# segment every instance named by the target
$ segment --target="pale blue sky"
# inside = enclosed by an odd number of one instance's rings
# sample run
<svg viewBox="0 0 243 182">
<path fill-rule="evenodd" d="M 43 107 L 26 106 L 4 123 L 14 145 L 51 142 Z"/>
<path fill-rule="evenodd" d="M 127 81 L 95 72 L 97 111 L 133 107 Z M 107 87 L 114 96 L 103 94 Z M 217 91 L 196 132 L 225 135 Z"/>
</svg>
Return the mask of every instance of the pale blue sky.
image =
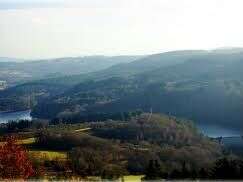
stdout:
<svg viewBox="0 0 243 182">
<path fill-rule="evenodd" d="M 54 7 L 63 6 L 65 1 L 61 0 L 0 0 L 0 9 L 4 10 L 9 9 L 22 9 L 37 8 L 41 8 Z"/>
<path fill-rule="evenodd" d="M 243 5 L 243 0 L 0 0 L 0 57 L 41 58 L 48 58 L 70 56 L 92 55 L 96 54 L 111 55 L 138 54 L 148 54 L 171 50 L 186 49 L 209 49 L 217 47 L 232 46 L 243 47 L 243 27 L 242 22 L 243 13 L 242 9 Z"/>
</svg>

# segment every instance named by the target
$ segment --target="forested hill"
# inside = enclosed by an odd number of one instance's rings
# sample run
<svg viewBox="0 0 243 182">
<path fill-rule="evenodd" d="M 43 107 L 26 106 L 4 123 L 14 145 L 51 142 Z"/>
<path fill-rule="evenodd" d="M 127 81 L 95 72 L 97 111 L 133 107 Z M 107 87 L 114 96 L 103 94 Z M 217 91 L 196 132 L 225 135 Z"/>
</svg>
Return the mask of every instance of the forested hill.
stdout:
<svg viewBox="0 0 243 182">
<path fill-rule="evenodd" d="M 240 130 L 243 130 L 242 118 L 243 98 L 243 54 L 240 50 L 236 51 L 220 51 L 178 51 L 152 55 L 130 63 L 117 65 L 101 71 L 73 77 L 69 77 L 69 80 L 60 78 L 48 80 L 43 80 L 36 85 L 42 84 L 41 95 L 40 91 L 34 92 L 35 98 L 35 106 L 32 113 L 34 116 L 48 118 L 60 117 L 69 118 L 80 120 L 88 118 L 95 114 L 99 113 L 103 115 L 117 113 L 132 111 L 140 109 L 148 112 L 152 108 L 154 112 L 166 113 L 194 120 L 198 123 L 202 123 L 215 124 Z M 21 98 L 25 97 L 29 87 L 36 88 L 33 84 L 29 83 L 28 87 L 24 86 L 24 93 L 22 93 Z M 49 87 L 46 85 L 59 85 L 60 88 L 56 90 Z M 8 98 L 8 92 L 6 92 L 5 98 Z M 72 85 L 70 82 L 74 84 L 80 82 L 79 84 Z M 38 97 L 40 95 L 45 97 Z"/>
<path fill-rule="evenodd" d="M 11 86 L 30 81 L 41 79 L 47 79 L 66 76 L 71 75 L 88 73 L 105 69 L 116 64 L 132 62 L 133 61 L 143 57 L 144 56 L 115 56 L 111 57 L 105 56 L 88 56 L 84 57 L 70 57 L 54 59 L 36 60 L 22 60 L 6 58 L 0 58 L 0 80 L 6 81 L 9 86 Z"/>
<path fill-rule="evenodd" d="M 208 51 L 198 50 L 187 50 L 183 51 L 178 51 L 168 52 L 140 57 L 133 61 L 125 63 L 116 64 L 106 69 L 86 74 L 72 75 L 42 80 L 38 82 L 54 84 L 69 85 L 67 86 L 73 85 L 89 80 L 101 80 L 108 79 L 114 77 L 130 78 L 135 75 L 144 73 L 145 72 L 152 71 L 156 69 L 176 65 L 182 63 L 203 55 L 208 54 Z"/>
</svg>

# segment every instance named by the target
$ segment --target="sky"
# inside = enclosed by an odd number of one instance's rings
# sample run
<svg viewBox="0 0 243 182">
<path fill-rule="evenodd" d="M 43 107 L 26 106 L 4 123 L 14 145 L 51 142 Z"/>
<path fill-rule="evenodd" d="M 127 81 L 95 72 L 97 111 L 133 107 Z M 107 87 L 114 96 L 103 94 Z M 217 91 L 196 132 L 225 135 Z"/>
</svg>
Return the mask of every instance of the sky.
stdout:
<svg viewBox="0 0 243 182">
<path fill-rule="evenodd" d="M 150 54 L 173 50 L 196 49 L 210 49 L 218 47 L 243 47 L 243 26 L 242 22 L 243 12 L 243 0 L 0 0 L 0 57 L 10 57 L 30 59 L 49 58 L 77 56 L 98 55 L 135 55 Z"/>
</svg>

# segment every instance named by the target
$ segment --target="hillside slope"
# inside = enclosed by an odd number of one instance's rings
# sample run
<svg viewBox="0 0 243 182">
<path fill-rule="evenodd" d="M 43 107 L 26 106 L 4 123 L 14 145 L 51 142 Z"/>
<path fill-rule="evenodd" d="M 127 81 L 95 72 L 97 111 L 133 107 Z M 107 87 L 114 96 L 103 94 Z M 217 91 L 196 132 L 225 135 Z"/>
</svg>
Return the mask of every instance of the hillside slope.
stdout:
<svg viewBox="0 0 243 182">
<path fill-rule="evenodd" d="M 7 81 L 8 85 L 10 86 L 33 80 L 42 79 L 54 78 L 69 75 L 81 74 L 88 73 L 105 69 L 116 64 L 122 63 L 126 63 L 131 62 L 142 57 L 143 56 L 116 56 L 112 57 L 100 56 L 90 56 L 86 57 L 76 57 L 42 60 L 19 62 L 10 61 L 8 58 L 4 58 L 0 59 L 0 80 Z"/>
<path fill-rule="evenodd" d="M 118 77 L 81 83 L 59 95 L 54 97 L 47 101 L 44 101 L 33 110 L 33 115 L 50 118 L 58 116 L 62 116 L 66 113 L 78 115 L 85 115 L 88 113 L 114 113 L 125 112 L 140 109 L 147 111 L 153 108 L 154 112 L 166 113 L 195 120 L 199 124 L 203 123 L 220 125 L 235 128 L 239 130 L 243 129 L 242 119 L 243 93 L 243 75 L 242 71 L 243 63 L 243 54 L 238 52 L 234 53 L 226 54 L 210 52 L 210 53 L 192 58 L 179 64 L 157 68 L 151 71 L 148 71 L 125 78 Z M 55 113 L 54 111 L 50 108 L 55 108 Z"/>
<path fill-rule="evenodd" d="M 243 53 L 240 51 L 181 51 L 164 53 L 148 56 L 136 61 L 129 63 L 116 65 L 98 72 L 80 75 L 38 81 L 19 86 L 2 92 L 2 101 L 9 101 L 4 106 L 11 104 L 11 100 L 17 100 L 20 102 L 31 94 L 34 98 L 32 115 L 36 117 L 47 118 L 63 117 L 81 120 L 97 113 L 107 114 L 118 113 L 133 111 L 140 109 L 148 112 L 152 108 L 154 112 L 166 113 L 194 120 L 200 124 L 210 124 L 233 128 L 242 131 L 243 129 L 242 119 L 243 97 Z M 22 92 L 16 92 L 19 88 Z"/>
</svg>

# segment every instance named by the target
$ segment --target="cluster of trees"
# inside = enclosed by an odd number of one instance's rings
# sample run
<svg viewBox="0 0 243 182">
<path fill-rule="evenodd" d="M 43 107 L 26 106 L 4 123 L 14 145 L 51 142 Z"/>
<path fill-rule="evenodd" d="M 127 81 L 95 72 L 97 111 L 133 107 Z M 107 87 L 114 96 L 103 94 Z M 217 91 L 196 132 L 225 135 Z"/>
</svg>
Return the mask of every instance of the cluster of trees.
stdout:
<svg viewBox="0 0 243 182">
<path fill-rule="evenodd" d="M 5 134 L 12 133 L 20 131 L 24 131 L 31 130 L 29 131 L 36 130 L 37 130 L 45 128 L 49 125 L 48 121 L 40 120 L 31 120 L 33 121 L 27 120 L 20 120 L 16 121 L 10 121 L 6 123 L 2 123 L 0 126 L 0 132 L 1 134 Z"/>
<path fill-rule="evenodd" d="M 157 115 L 142 114 L 141 116 L 132 117 L 130 121 L 111 121 L 86 123 L 88 127 L 92 128 L 90 133 L 79 133 L 66 130 L 61 133 L 61 130 L 43 131 L 38 134 L 36 140 L 36 146 L 42 148 L 54 150 L 64 150 L 68 151 L 68 158 L 70 162 L 71 170 L 76 174 L 83 176 L 90 176 L 95 175 L 110 178 L 116 178 L 125 174 L 145 174 L 151 160 L 157 161 L 156 166 L 163 163 L 164 169 L 163 174 L 167 174 L 168 177 L 176 176 L 178 170 L 182 167 L 185 160 L 187 161 L 186 166 L 190 169 L 195 169 L 199 170 L 208 166 L 222 154 L 220 146 L 199 134 L 193 125 L 189 122 L 177 120 L 173 117 Z M 202 157 L 206 160 L 201 161 Z M 62 125 L 54 125 L 57 127 Z"/>
<path fill-rule="evenodd" d="M 102 178 L 111 179 L 115 179 L 126 174 L 128 174 L 128 172 L 125 166 L 120 163 L 122 159 L 122 155 L 118 148 L 102 146 L 102 148 L 92 147 L 78 147 L 71 150 L 68 155 L 72 166 L 73 172 L 84 177 L 89 176 L 101 176 Z"/>
<path fill-rule="evenodd" d="M 178 146 L 192 145 L 199 144 L 205 142 L 210 142 L 206 140 L 204 136 L 197 131 L 197 129 L 192 122 L 188 121 L 180 120 L 170 116 L 155 114 L 151 115 L 149 114 L 144 114 L 137 116 L 128 121 L 114 121 L 94 123 L 92 125 L 94 135 L 103 138 L 112 139 L 116 139 L 130 142 L 135 141 L 142 140 L 150 142 L 154 144 L 163 145 L 170 145 L 180 147 Z"/>
<path fill-rule="evenodd" d="M 11 121 L 7 123 L 7 129 L 9 132 L 14 131 L 16 131 L 26 129 L 41 129 L 47 127 L 49 123 L 47 122 L 49 121 L 37 120 L 31 120 L 33 121 L 25 120 L 20 120 L 18 121 Z"/>
<path fill-rule="evenodd" d="M 59 132 L 55 133 L 53 132 L 44 131 L 39 133 L 38 133 L 35 141 L 36 141 L 35 145 L 41 148 L 44 148 L 54 150 L 70 150 L 75 147 L 91 147 L 107 146 L 105 145 L 111 146 L 111 143 L 108 141 L 100 138 L 94 137 L 84 133 Z"/>
<path fill-rule="evenodd" d="M 225 157 L 217 160 L 212 164 L 206 168 L 197 169 L 188 167 L 186 162 L 184 161 L 180 169 L 175 169 L 170 172 L 166 171 L 164 166 L 156 160 L 150 160 L 149 164 L 146 169 L 145 171 L 145 175 L 144 180 L 170 179 L 189 179 L 193 180 L 198 179 L 209 180 L 236 180 L 243 179 L 243 160 L 233 157 Z"/>
<path fill-rule="evenodd" d="M 37 140 L 39 146 L 57 150 L 68 150 L 68 159 L 69 163 L 68 168 L 73 174 L 83 176 L 81 177 L 92 176 L 100 176 L 107 179 L 115 179 L 127 174 L 145 174 L 145 180 L 168 179 L 242 179 L 243 161 L 237 158 L 228 158 L 216 159 L 222 156 L 214 148 L 206 147 L 202 145 L 196 146 L 195 144 L 181 147 L 171 146 L 165 147 L 160 147 L 157 145 L 142 141 L 135 144 L 119 140 L 106 140 L 85 134 L 64 134 L 42 133 Z"/>
<path fill-rule="evenodd" d="M 92 176 L 100 176 L 104 178 L 117 178 L 128 173 L 124 165 L 120 163 L 122 158 L 121 149 L 118 145 L 110 141 L 84 134 L 70 133 L 65 133 L 42 132 L 37 135 L 36 141 L 36 147 L 52 150 L 62 150 L 68 151 L 68 164 L 63 164 L 64 168 L 67 168 L 72 171 L 73 174 L 78 175 L 83 177 Z M 56 168 L 57 162 L 54 164 L 48 164 Z M 60 166 L 60 161 L 58 162 L 59 166 Z"/>
<path fill-rule="evenodd" d="M 50 124 L 54 124 L 55 125 L 63 123 L 66 124 L 71 124 L 83 122 L 93 122 L 110 120 L 127 121 L 136 116 L 138 116 L 142 114 L 142 112 L 141 110 L 137 110 L 135 111 L 127 112 L 109 113 L 104 112 L 100 113 L 93 113 L 83 114 L 72 112 L 67 112 L 62 114 L 62 116 L 58 117 L 56 117 L 50 121 Z"/>
</svg>

